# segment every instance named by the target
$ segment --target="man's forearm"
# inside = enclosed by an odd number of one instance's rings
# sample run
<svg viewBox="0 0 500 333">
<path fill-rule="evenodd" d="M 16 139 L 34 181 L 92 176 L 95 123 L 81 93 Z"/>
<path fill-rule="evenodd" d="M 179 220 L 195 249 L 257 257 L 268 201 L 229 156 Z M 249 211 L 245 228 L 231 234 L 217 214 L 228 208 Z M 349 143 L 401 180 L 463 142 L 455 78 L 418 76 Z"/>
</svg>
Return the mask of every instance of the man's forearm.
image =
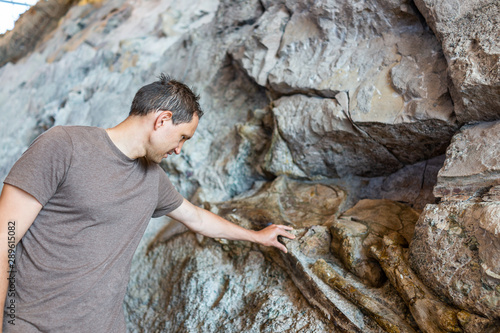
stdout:
<svg viewBox="0 0 500 333">
<path fill-rule="evenodd" d="M 211 212 L 201 208 L 197 207 L 199 223 L 193 224 L 193 231 L 212 238 L 222 238 L 232 240 L 239 240 L 257 242 L 258 240 L 258 235 L 255 231 L 246 229 L 231 222 Z"/>
<path fill-rule="evenodd" d="M 222 238 L 232 240 L 241 240 L 255 242 L 267 246 L 274 246 L 287 253 L 286 247 L 277 240 L 277 236 L 284 236 L 292 239 L 296 237 L 288 232 L 292 227 L 281 225 L 271 225 L 262 230 L 256 231 L 248 230 L 226 220 L 219 216 L 201 208 L 195 206 L 185 200 L 180 207 L 169 214 L 169 216 L 183 223 L 193 231 L 212 238 Z"/>
</svg>

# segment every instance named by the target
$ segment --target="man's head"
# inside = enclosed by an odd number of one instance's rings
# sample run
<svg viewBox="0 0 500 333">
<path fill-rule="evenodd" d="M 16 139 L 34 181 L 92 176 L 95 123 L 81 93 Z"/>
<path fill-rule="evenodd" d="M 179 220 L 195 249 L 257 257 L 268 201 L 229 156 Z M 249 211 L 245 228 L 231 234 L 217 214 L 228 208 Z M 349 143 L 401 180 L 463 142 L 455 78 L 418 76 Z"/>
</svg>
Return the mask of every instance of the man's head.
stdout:
<svg viewBox="0 0 500 333">
<path fill-rule="evenodd" d="M 199 97 L 194 94 L 188 86 L 180 82 L 173 80 L 168 76 L 161 74 L 159 80 L 142 87 L 136 94 L 133 100 L 129 116 L 144 116 L 151 112 L 164 111 L 172 111 L 172 123 L 175 125 L 182 123 L 189 123 L 192 119 L 194 114 L 198 115 L 198 119 L 202 117 L 203 113 L 198 102 Z"/>
<path fill-rule="evenodd" d="M 162 159 L 174 153 L 179 154 L 184 143 L 194 135 L 200 118 L 203 114 L 198 102 L 199 98 L 184 84 L 171 79 L 162 73 L 158 81 L 152 83 L 141 88 L 136 94 L 133 101 L 128 119 L 129 122 L 139 124 L 145 132 L 146 139 L 141 141 L 142 148 L 146 151 L 144 157 L 149 160 L 156 163 L 160 163 Z"/>
</svg>

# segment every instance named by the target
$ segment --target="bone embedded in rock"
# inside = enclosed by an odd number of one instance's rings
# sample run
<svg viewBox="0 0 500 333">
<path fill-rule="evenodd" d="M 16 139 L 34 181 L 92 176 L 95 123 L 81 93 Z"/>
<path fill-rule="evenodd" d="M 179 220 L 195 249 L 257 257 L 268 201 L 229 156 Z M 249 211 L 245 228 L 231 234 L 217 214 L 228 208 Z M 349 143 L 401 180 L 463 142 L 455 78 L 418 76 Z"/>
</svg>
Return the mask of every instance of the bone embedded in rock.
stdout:
<svg viewBox="0 0 500 333">
<path fill-rule="evenodd" d="M 416 331 L 413 328 L 401 318 L 385 306 L 376 300 L 365 295 L 359 290 L 340 275 L 323 259 L 318 259 L 312 267 L 312 271 L 321 279 L 331 287 L 336 290 L 353 303 L 364 310 L 386 331 L 390 333 L 412 333 Z"/>
<path fill-rule="evenodd" d="M 439 300 L 418 278 L 410 268 L 404 257 L 403 247 L 394 239 L 394 235 L 384 236 L 383 244 L 371 246 L 371 251 L 373 255 L 380 263 L 386 275 L 391 283 L 400 294 L 409 307 L 412 314 L 417 324 L 423 332 L 431 333 L 464 332 L 463 328 L 458 317 L 460 310 L 452 307 Z"/>
</svg>

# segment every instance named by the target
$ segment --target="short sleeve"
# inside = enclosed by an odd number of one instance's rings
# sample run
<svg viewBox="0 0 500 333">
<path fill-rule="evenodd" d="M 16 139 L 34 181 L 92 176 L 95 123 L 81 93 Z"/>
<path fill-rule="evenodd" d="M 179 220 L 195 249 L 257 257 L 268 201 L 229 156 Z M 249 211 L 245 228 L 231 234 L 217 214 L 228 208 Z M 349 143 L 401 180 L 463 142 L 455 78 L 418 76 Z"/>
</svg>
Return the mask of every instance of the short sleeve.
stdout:
<svg viewBox="0 0 500 333">
<path fill-rule="evenodd" d="M 165 215 L 179 207 L 182 203 L 184 199 L 181 194 L 177 191 L 168 178 L 165 172 L 158 166 L 159 172 L 158 204 L 155 211 L 152 217 L 159 217 Z"/>
<path fill-rule="evenodd" d="M 35 139 L 28 149 L 26 150 L 14 165 L 4 181 L 5 184 L 12 185 L 19 188 L 33 196 L 44 206 L 54 194 L 64 179 L 71 163 L 71 158 L 73 150 L 71 139 L 63 127 L 58 126 L 48 130 Z"/>
</svg>

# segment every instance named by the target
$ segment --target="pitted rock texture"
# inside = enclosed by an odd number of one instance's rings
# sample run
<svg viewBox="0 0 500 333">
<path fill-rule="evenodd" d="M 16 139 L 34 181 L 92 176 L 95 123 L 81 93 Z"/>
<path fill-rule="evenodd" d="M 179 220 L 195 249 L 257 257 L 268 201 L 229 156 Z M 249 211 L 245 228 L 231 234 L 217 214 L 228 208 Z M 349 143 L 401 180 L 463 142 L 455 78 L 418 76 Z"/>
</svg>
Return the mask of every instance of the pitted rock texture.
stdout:
<svg viewBox="0 0 500 333">
<path fill-rule="evenodd" d="M 408 265 L 407 261 L 406 248 L 401 247 L 400 236 L 394 233 L 383 237 L 383 242 L 375 245 L 371 247 L 371 252 L 378 260 L 391 283 L 397 290 L 399 294 L 404 300 L 411 312 L 413 317 L 421 330 L 427 333 L 438 333 L 453 332 L 474 333 L 478 332 L 491 333 L 497 332 L 499 321 L 493 321 L 453 307 L 439 299 L 417 276 Z"/>
<path fill-rule="evenodd" d="M 410 248 L 410 261 L 412 269 L 419 275 L 423 282 L 437 294 L 446 296 L 447 301 L 462 309 L 493 319 L 500 319 L 500 242 L 500 204 L 496 202 L 483 203 L 459 202 L 445 202 L 438 205 L 428 205 L 417 223 L 414 236 Z"/>
<path fill-rule="evenodd" d="M 271 223 L 277 223 L 289 225 L 299 228 L 321 224 L 338 212 L 340 206 L 345 202 L 345 192 L 338 187 L 316 183 L 301 182 L 281 176 L 271 183 L 262 184 L 262 187 L 247 196 L 220 203 L 205 203 L 205 208 L 238 224 L 250 228 L 256 227 L 262 228 Z"/>
<path fill-rule="evenodd" d="M 271 333 L 278 332 L 341 332 L 336 325 L 310 306 L 283 269 L 265 258 L 261 251 L 249 248 L 235 256 L 233 251 L 224 251 L 220 245 L 209 239 L 205 239 L 200 243 L 192 232 L 175 237 L 164 243 L 157 243 L 149 253 L 139 252 L 141 259 L 135 261 L 131 272 L 135 283 L 129 285 L 125 308 L 128 316 L 128 331 L 132 333 L 145 332 L 267 332 Z"/>
<path fill-rule="evenodd" d="M 339 257 L 347 269 L 358 277 L 369 286 L 379 287 L 387 280 L 377 260 L 370 254 L 370 246 L 380 244 L 384 236 L 393 233 L 397 233 L 404 243 L 409 244 L 413 235 L 414 227 L 419 215 L 416 211 L 406 205 L 388 200 L 370 200 L 366 199 L 359 202 L 352 208 L 348 210 L 338 218 L 333 218 L 329 223 L 332 236 L 331 250 Z"/>
<path fill-rule="evenodd" d="M 278 120 L 274 141 L 268 160 L 273 161 L 267 168 L 272 172 L 302 177 L 307 176 L 341 177 L 350 174 L 371 176 L 391 173 L 405 165 L 442 154 L 457 127 L 446 79 L 446 65 L 438 42 L 422 23 L 411 3 L 404 1 L 385 3 L 374 2 L 353 4 L 348 1 L 288 2 L 272 4 L 255 24 L 253 33 L 234 46 L 231 55 L 259 85 L 269 87 L 276 97 L 296 95 L 279 99 L 273 111 Z M 290 166 L 291 158 L 298 169 Z M 294 135 L 300 124 L 302 128 Z"/>
<path fill-rule="evenodd" d="M 460 122 L 471 122 L 496 120 L 500 118 L 498 111 L 500 107 L 500 34 L 498 27 L 500 23 L 500 3 L 495 0 L 479 0 L 469 1 L 447 0 L 415 0 L 415 3 L 424 16 L 427 22 L 441 42 L 444 54 L 448 62 L 449 74 L 453 83 L 452 94 L 455 105 L 456 116 Z"/>
<path fill-rule="evenodd" d="M 474 196 L 479 198 L 496 186 L 500 185 L 500 148 L 498 144 L 500 137 L 500 122 L 486 122 L 473 125 L 464 126 L 459 133 L 454 136 L 451 144 L 447 151 L 447 157 L 444 165 L 438 174 L 438 182 L 434 190 L 435 196 L 447 199 L 468 199 Z M 493 195 L 491 201 L 494 197 L 494 193 L 490 193 Z"/>
</svg>

